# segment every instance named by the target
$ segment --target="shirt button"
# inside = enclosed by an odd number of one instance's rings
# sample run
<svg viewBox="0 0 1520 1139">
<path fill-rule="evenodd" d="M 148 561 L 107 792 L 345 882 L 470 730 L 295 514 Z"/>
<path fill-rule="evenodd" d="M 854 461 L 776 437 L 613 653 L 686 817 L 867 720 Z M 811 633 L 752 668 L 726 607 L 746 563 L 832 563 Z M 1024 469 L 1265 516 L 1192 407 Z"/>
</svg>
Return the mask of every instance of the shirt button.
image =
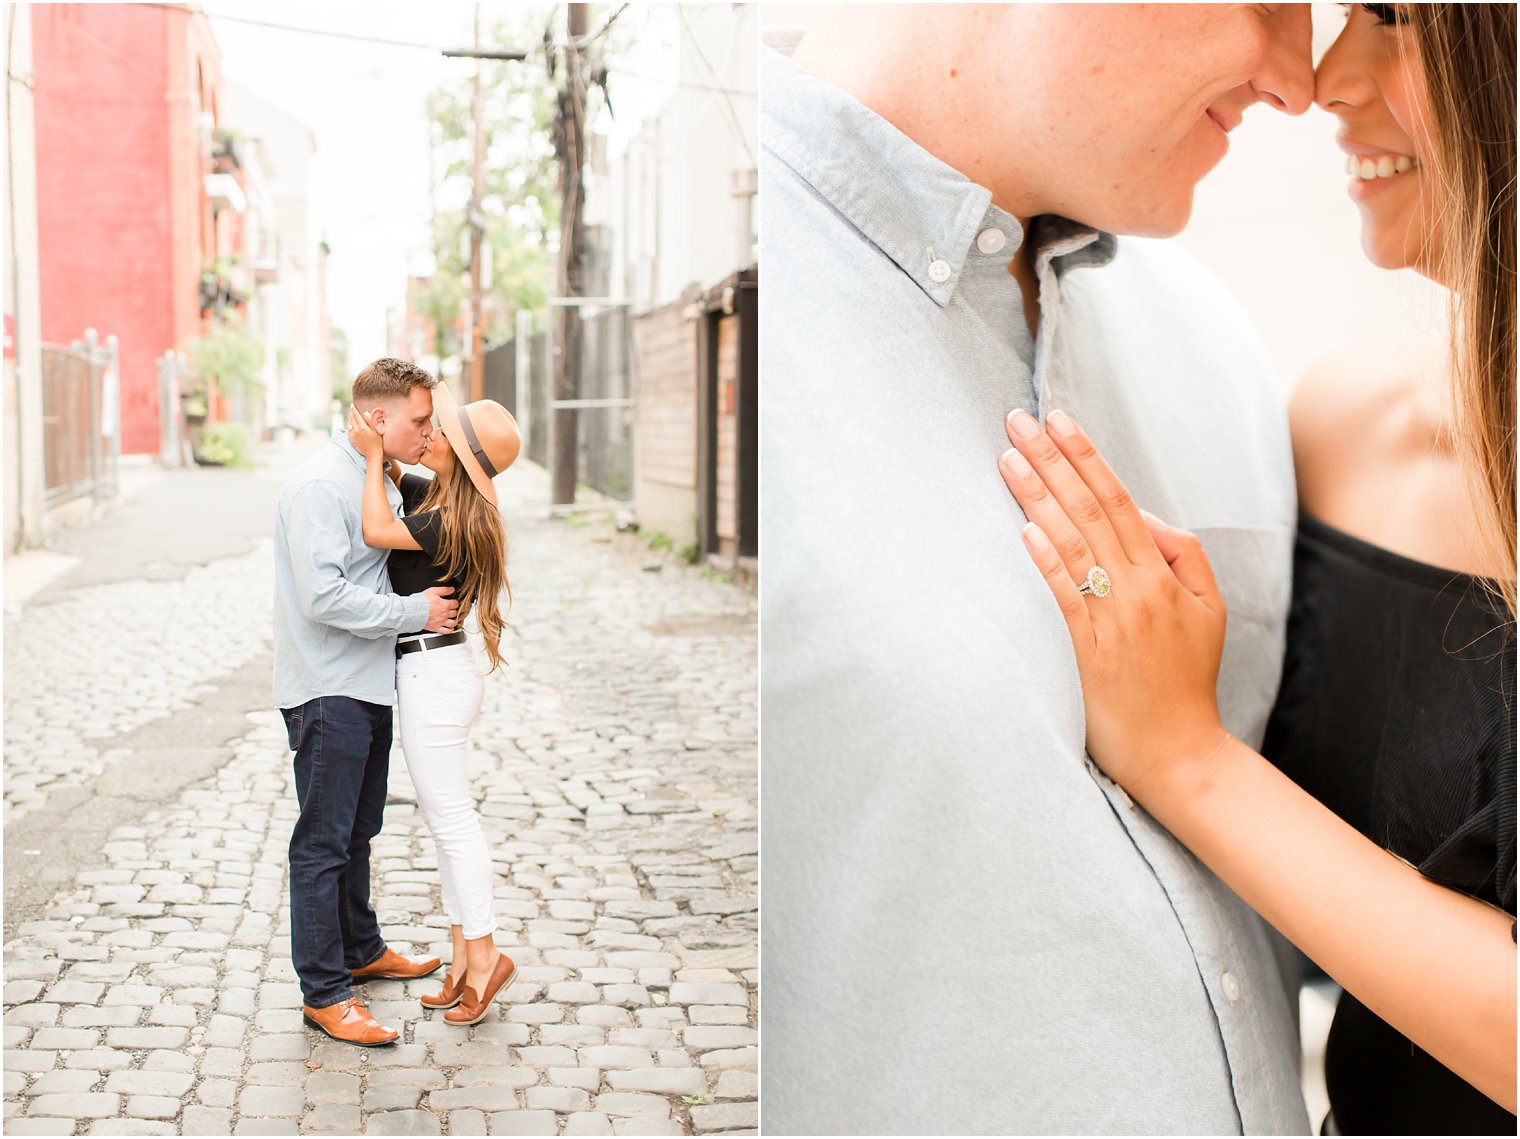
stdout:
<svg viewBox="0 0 1520 1139">
<path fill-rule="evenodd" d="M 1240 995 L 1240 988 L 1237 980 L 1230 972 L 1226 971 L 1222 973 L 1222 984 L 1225 995 L 1232 1006 L 1238 1002 Z"/>
<path fill-rule="evenodd" d="M 978 236 L 976 242 L 978 249 L 985 254 L 995 254 L 1002 250 L 1006 243 L 1006 235 L 999 229 L 994 227 L 983 230 Z"/>
<path fill-rule="evenodd" d="M 943 260 L 937 260 L 930 263 L 928 270 L 929 277 L 936 283 L 942 283 L 948 280 L 952 272 L 949 264 Z"/>
</svg>

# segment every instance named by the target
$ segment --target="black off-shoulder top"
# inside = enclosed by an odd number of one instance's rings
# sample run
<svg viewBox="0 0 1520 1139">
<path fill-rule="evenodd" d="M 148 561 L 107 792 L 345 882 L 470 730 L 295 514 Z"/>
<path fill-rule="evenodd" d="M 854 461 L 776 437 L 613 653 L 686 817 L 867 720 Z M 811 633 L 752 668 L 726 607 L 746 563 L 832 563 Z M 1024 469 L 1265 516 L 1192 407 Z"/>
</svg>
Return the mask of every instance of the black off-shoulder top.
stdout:
<svg viewBox="0 0 1520 1139">
<path fill-rule="evenodd" d="M 417 550 L 392 550 L 388 557 L 387 567 L 394 592 L 399 595 L 412 595 L 436 586 L 454 586 L 456 597 L 463 586 L 463 575 L 450 579 L 437 563 L 442 534 L 438 509 L 423 511 L 421 507 L 431 486 L 431 479 L 406 473 L 401 476 L 399 487 L 406 513 L 402 520 L 421 548 Z"/>
<path fill-rule="evenodd" d="M 1374 546 L 1300 513 L 1283 680 L 1262 750 L 1270 761 L 1362 833 L 1437 882 L 1502 908 L 1513 917 L 1516 908 L 1516 646 L 1513 623 L 1485 592 L 1482 579 L 1431 566 Z M 1342 1134 L 1516 1134 L 1516 1118 L 1424 1053 L 1350 995 L 1342 994 L 1327 1043 L 1326 1076 L 1335 1123 Z"/>
</svg>

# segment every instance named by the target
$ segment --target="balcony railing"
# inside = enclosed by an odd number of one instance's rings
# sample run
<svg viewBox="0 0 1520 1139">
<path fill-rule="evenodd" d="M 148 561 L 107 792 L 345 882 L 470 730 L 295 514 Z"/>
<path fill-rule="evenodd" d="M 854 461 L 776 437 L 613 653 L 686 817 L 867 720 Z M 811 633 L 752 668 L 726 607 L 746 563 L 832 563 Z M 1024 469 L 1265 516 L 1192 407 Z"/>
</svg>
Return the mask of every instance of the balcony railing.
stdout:
<svg viewBox="0 0 1520 1139">
<path fill-rule="evenodd" d="M 214 209 L 229 209 L 237 213 L 245 213 L 247 208 L 247 199 L 243 189 L 232 173 L 213 173 L 205 176 L 205 191 Z"/>
</svg>

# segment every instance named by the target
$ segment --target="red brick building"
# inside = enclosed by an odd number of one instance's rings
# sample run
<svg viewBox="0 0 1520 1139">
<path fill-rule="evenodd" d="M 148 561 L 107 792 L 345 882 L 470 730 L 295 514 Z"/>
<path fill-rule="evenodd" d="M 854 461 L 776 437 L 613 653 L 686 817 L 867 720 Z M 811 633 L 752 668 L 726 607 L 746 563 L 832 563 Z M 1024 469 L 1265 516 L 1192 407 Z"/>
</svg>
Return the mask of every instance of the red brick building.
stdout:
<svg viewBox="0 0 1520 1139">
<path fill-rule="evenodd" d="M 208 22 L 198 10 L 125 4 L 57 4 L 32 7 L 42 338 L 67 345 L 90 327 L 120 337 L 122 452 L 156 452 L 159 447 L 159 401 L 155 360 L 168 350 L 178 350 L 203 330 L 204 296 L 226 299 L 233 286 L 231 260 L 241 240 L 236 174 L 215 173 L 220 56 Z"/>
</svg>

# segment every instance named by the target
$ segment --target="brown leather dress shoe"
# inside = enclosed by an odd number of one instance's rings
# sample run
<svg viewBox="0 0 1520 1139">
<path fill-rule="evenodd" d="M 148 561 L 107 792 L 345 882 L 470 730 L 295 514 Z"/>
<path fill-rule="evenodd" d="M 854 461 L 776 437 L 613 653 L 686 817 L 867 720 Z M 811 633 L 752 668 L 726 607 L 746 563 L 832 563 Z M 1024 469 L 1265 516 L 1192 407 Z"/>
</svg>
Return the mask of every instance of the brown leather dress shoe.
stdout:
<svg viewBox="0 0 1520 1139">
<path fill-rule="evenodd" d="M 499 954 L 498 960 L 483 994 L 478 995 L 467 984 L 463 986 L 460 1005 L 446 1013 L 444 1018 L 447 1023 L 460 1026 L 473 1025 L 484 1018 L 491 1002 L 497 994 L 515 980 L 518 968 L 507 954 Z"/>
<path fill-rule="evenodd" d="M 419 996 L 419 1001 L 427 1009 L 450 1009 L 458 1005 L 463 995 L 466 972 L 462 970 L 456 982 L 445 976 L 442 989 L 437 993 Z"/>
<path fill-rule="evenodd" d="M 360 982 L 372 979 L 412 979 L 430 974 L 440 967 L 442 958 L 416 959 L 406 958 L 387 947 L 384 953 L 373 963 L 350 971 L 353 981 Z"/>
<path fill-rule="evenodd" d="M 336 1004 L 318 1009 L 303 1005 L 303 1018 L 306 1024 L 337 1040 L 362 1047 L 376 1047 L 394 1043 L 399 1037 L 399 1033 L 374 1018 L 357 997 L 351 997 Z"/>
</svg>

